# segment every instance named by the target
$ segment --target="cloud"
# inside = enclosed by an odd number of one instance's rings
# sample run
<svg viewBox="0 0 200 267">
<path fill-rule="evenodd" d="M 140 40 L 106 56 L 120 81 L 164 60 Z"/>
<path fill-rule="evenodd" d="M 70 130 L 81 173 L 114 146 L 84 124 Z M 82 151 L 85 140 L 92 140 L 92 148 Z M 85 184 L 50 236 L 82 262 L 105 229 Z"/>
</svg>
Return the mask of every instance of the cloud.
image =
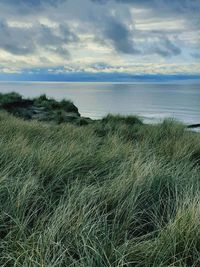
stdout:
<svg viewBox="0 0 200 267">
<path fill-rule="evenodd" d="M 135 6 L 148 7 L 153 8 L 158 7 L 156 8 L 173 9 L 177 11 L 183 11 L 188 10 L 196 12 L 197 11 L 200 9 L 200 5 L 199 0 L 172 0 L 174 1 L 168 0 L 90 0 L 93 2 L 102 4 L 106 4 L 109 2 L 114 2 L 122 4 L 129 4 Z"/>
<path fill-rule="evenodd" d="M 190 54 L 194 59 L 199 60 L 200 58 L 200 53 L 199 52 L 195 52 Z"/>
<path fill-rule="evenodd" d="M 199 28 L 200 18 L 199 14 L 200 12 L 200 1 L 198 0 L 144 0 L 90 0 L 93 2 L 101 5 L 112 4 L 116 3 L 121 5 L 119 8 L 123 5 L 128 7 L 131 8 L 136 8 L 147 9 L 149 13 L 157 18 L 173 18 L 175 17 L 179 18 L 183 17 L 188 20 L 188 24 L 195 26 L 193 27 Z"/>
<path fill-rule="evenodd" d="M 69 43 L 78 41 L 78 37 L 72 32 L 71 32 L 66 24 L 60 25 L 55 29 L 39 23 L 31 26 L 32 27 L 10 27 L 6 22 L 2 21 L 0 23 L 0 37 L 1 35 L 0 44 L 0 48 L 12 54 L 19 55 L 23 55 L 30 54 L 36 52 L 39 48 L 51 50 L 53 52 L 62 55 L 70 55 L 65 46 Z"/>
<path fill-rule="evenodd" d="M 28 54 L 34 52 L 35 48 L 35 46 L 30 37 L 34 35 L 32 29 L 27 30 L 26 28 L 21 29 L 15 28 L 9 28 L 9 27 L 6 22 L 1 21 L 0 24 L 0 37 L 1 35 L 0 42 L 0 48 L 1 48 L 9 52 L 14 54 L 21 55 Z"/>
<path fill-rule="evenodd" d="M 149 63 L 154 63 L 153 67 L 155 72 L 160 70 L 155 65 L 163 64 L 162 68 L 164 73 L 166 67 L 166 72 L 170 71 L 166 64 L 173 62 L 181 65 L 180 70 L 198 70 L 191 65 L 198 60 L 197 54 L 200 43 L 199 37 L 200 33 L 199 26 L 200 0 L 194 0 L 83 0 L 0 0 L 0 64 L 4 70 L 8 70 L 11 65 L 13 69 L 38 68 L 46 67 L 50 69 L 65 66 L 65 70 L 69 71 L 75 69 L 80 72 L 88 71 L 95 72 L 140 72 L 153 71 L 144 64 Z M 141 65 L 134 68 L 137 63 Z M 185 65 L 189 62 L 189 67 Z"/>
<path fill-rule="evenodd" d="M 18 7 L 22 9 L 28 8 L 39 7 L 44 7 L 46 5 L 50 5 L 57 6 L 62 3 L 66 1 L 67 0 L 27 0 L 1 0 L 1 3 L 4 4 L 12 6 L 14 6 Z"/>
<path fill-rule="evenodd" d="M 110 42 L 112 44 L 116 51 L 127 54 L 135 54 L 140 52 L 135 48 L 135 45 L 133 41 L 132 33 L 125 24 L 121 22 L 116 20 L 116 18 L 110 17 L 110 18 L 106 20 L 106 24 L 104 26 L 102 33 L 104 38 Z"/>
<path fill-rule="evenodd" d="M 176 45 L 170 40 L 166 38 L 162 37 L 157 44 L 153 44 L 155 45 L 151 48 L 151 52 L 158 54 L 164 57 L 168 57 L 177 56 L 181 54 L 181 48 Z"/>
<path fill-rule="evenodd" d="M 54 46 L 58 46 L 59 49 L 60 45 L 64 45 L 69 43 L 72 42 L 76 42 L 78 41 L 78 37 L 71 31 L 70 30 L 66 24 L 60 25 L 55 29 L 42 24 L 41 24 L 35 29 L 36 31 L 36 40 L 39 45 L 46 46 L 50 45 Z"/>
</svg>

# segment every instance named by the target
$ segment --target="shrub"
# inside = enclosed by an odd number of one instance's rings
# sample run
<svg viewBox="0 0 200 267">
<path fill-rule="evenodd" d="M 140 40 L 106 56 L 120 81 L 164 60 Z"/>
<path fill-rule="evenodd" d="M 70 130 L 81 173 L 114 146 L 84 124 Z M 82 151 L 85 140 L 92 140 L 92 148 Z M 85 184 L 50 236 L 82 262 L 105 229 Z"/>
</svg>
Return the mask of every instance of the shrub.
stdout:
<svg viewBox="0 0 200 267">
<path fill-rule="evenodd" d="M 59 102 L 51 98 L 47 98 L 46 95 L 42 95 L 39 97 L 34 99 L 34 105 L 36 105 L 38 107 L 44 107 L 48 109 L 49 110 L 62 110 L 67 112 L 71 112 L 78 113 L 78 108 L 70 101 L 65 100 L 65 99 Z"/>
<path fill-rule="evenodd" d="M 78 108 L 70 101 L 68 101 L 64 99 L 64 101 L 63 99 L 60 103 L 60 107 L 64 110 L 68 112 L 71 112 L 78 113 Z"/>
<path fill-rule="evenodd" d="M 0 107 L 4 108 L 5 107 L 9 104 L 11 104 L 17 102 L 21 102 L 22 100 L 22 96 L 17 93 L 13 92 L 5 94 L 1 94 L 0 92 Z"/>
</svg>

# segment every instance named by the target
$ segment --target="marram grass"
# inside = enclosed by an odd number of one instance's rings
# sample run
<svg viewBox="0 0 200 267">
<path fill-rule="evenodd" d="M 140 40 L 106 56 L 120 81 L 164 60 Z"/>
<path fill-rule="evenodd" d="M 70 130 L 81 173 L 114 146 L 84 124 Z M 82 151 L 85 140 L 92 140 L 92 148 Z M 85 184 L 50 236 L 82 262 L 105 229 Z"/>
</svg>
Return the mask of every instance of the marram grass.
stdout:
<svg viewBox="0 0 200 267">
<path fill-rule="evenodd" d="M 200 267 L 200 134 L 187 131 L 184 126 L 179 123 L 169 120 L 154 126 L 142 125 L 137 118 L 124 118 L 109 116 L 102 121 L 81 127 L 69 124 L 55 125 L 33 121 L 23 121 L 0 111 L 0 266 L 5 267 L 117 267 Z"/>
</svg>

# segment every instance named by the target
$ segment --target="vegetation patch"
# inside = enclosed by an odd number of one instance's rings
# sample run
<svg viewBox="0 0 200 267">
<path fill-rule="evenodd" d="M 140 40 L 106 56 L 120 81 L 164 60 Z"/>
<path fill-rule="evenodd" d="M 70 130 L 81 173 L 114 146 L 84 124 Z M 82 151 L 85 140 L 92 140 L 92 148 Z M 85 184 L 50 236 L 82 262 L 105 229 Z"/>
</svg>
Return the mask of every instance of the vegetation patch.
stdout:
<svg viewBox="0 0 200 267">
<path fill-rule="evenodd" d="M 0 262 L 0 266 L 59 267 L 73 266 L 78 267 L 193 267 L 200 266 L 200 134 L 186 130 L 184 125 L 169 119 L 158 125 L 145 125 L 136 117 L 125 117 L 109 115 L 105 118 L 94 123 L 90 123 L 84 127 L 78 127 L 85 123 L 78 114 L 79 124 L 65 123 L 65 109 L 67 104 L 56 104 L 43 96 L 39 99 L 26 101 L 37 101 L 37 108 L 48 110 L 54 109 L 59 125 L 32 120 L 28 121 L 17 118 L 4 111 L 0 111 Z M 6 100 L 1 98 L 1 105 L 14 103 L 13 98 L 9 95 Z M 14 99 L 23 103 L 23 99 L 15 94 Z"/>
<path fill-rule="evenodd" d="M 47 98 L 47 95 L 42 95 L 36 98 L 32 99 L 26 99 L 22 98 L 22 96 L 18 94 L 13 92 L 13 93 L 4 94 L 0 94 L 0 109 L 6 110 L 8 112 L 16 116 L 20 117 L 24 119 L 35 119 L 40 121 L 44 121 L 53 122 L 58 124 L 66 122 L 74 123 L 80 124 L 80 122 L 87 124 L 93 121 L 83 118 L 80 119 L 80 114 L 77 107 L 70 101 L 64 99 L 60 101 L 57 101 L 51 98 Z"/>
</svg>

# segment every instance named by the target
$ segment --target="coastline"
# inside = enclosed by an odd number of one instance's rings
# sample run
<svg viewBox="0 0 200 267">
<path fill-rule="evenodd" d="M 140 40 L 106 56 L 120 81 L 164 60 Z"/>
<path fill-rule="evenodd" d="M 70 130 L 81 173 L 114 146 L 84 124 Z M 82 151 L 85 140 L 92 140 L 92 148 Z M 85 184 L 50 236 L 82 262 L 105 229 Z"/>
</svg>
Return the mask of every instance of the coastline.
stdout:
<svg viewBox="0 0 200 267">
<path fill-rule="evenodd" d="M 54 122 L 58 124 L 63 123 L 74 123 L 78 125 L 86 125 L 100 121 L 104 121 L 106 118 L 98 119 L 92 119 L 88 117 L 81 116 L 78 109 L 72 102 L 68 100 L 64 100 L 64 99 L 59 102 L 52 98 L 48 98 L 46 95 L 42 95 L 36 98 L 31 99 L 29 98 L 24 98 L 20 95 L 14 92 L 6 94 L 0 94 L 0 109 L 4 110 L 10 113 L 15 116 L 20 117 L 27 120 L 32 120 L 30 119 L 42 121 Z M 199 123 L 195 124 L 185 124 L 185 127 L 192 130 L 199 130 L 200 124 Z M 134 118 L 138 117 L 138 121 L 140 117 L 132 115 L 125 116 L 119 115 L 112 115 L 113 116 L 120 117 L 124 119 L 134 117 Z M 108 113 L 107 117 L 110 116 Z"/>
</svg>

